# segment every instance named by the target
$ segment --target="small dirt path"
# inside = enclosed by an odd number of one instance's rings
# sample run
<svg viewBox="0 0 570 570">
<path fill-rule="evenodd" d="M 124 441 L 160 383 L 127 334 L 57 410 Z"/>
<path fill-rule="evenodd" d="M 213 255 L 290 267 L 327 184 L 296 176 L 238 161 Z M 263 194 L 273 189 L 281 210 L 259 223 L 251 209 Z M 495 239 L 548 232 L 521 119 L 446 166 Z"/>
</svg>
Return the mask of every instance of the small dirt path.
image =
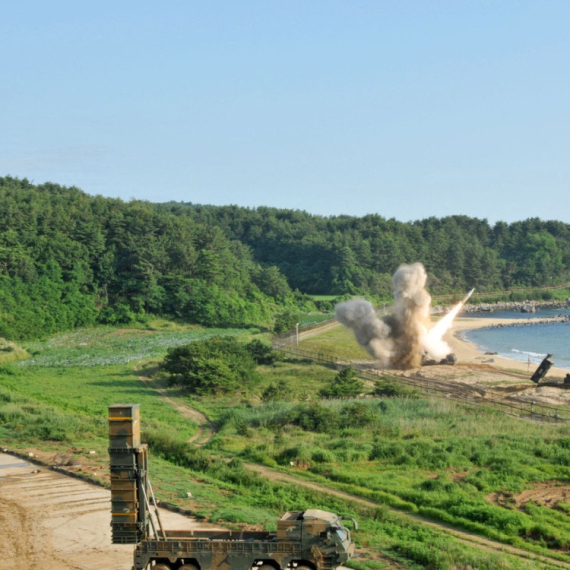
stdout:
<svg viewBox="0 0 570 570">
<path fill-rule="evenodd" d="M 330 322 L 305 331 L 299 331 L 298 338 L 299 341 L 321 334 L 325 332 L 341 326 L 341 323 L 334 321 L 335 322 Z M 297 345 L 297 336 L 294 329 L 289 336 L 278 339 L 274 339 L 273 345 L 276 347 L 278 346 Z"/>
<path fill-rule="evenodd" d="M 197 424 L 199 432 L 187 441 L 200 447 L 206 444 L 216 434 L 216 429 L 213 423 L 209 421 L 205 415 L 198 411 L 178 401 L 169 395 L 165 386 L 151 377 L 147 371 L 141 371 L 140 367 L 143 361 L 136 363 L 134 369 L 137 374 L 137 378 L 160 394 L 162 400 L 167 402 L 184 418 L 190 419 Z"/>
<path fill-rule="evenodd" d="M 304 332 L 299 333 L 299 340 L 301 340 L 324 333 L 324 332 L 340 327 L 341 323 L 337 322 L 333 322 Z"/>
</svg>

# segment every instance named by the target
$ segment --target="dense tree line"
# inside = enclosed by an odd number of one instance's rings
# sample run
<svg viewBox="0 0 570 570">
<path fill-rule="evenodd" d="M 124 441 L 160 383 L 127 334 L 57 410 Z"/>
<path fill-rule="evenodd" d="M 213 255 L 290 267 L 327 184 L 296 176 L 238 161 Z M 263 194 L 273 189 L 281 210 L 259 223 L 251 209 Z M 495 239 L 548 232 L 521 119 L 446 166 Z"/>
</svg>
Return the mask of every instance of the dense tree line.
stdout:
<svg viewBox="0 0 570 570">
<path fill-rule="evenodd" d="M 215 326 L 229 326 L 270 321 L 272 306 L 295 301 L 287 281 L 276 267 L 255 262 L 249 247 L 237 240 L 228 238 L 217 225 L 184 216 L 176 216 L 147 202 L 121 200 L 90 196 L 76 188 L 67 188 L 48 183 L 36 186 L 24 179 L 0 178 L 0 336 L 16 339 L 35 337 L 97 322 L 108 323 L 128 322 L 150 313 L 175 316 L 191 322 Z"/>
<path fill-rule="evenodd" d="M 361 217 L 341 216 L 325 217 L 312 215 L 305 212 L 264 207 L 253 209 L 231 206 L 223 207 L 170 203 L 161 207 L 179 216 L 219 227 L 228 238 L 238 240 L 251 248 L 257 262 L 277 266 L 287 278 L 290 285 L 306 293 L 325 294 L 367 293 L 382 296 L 389 295 L 392 274 L 401 263 L 423 262 L 430 277 L 430 290 L 435 293 L 446 293 L 476 287 L 481 291 L 556 284 L 568 280 L 570 272 L 570 224 L 534 218 L 510 224 L 502 222 L 490 225 L 487 221 L 466 216 L 434 217 L 412 222 L 401 222 L 374 214 Z"/>
<path fill-rule="evenodd" d="M 297 306 L 307 301 L 303 294 L 366 294 L 389 297 L 393 272 L 402 263 L 421 261 L 427 268 L 432 293 L 445 293 L 477 287 L 479 291 L 557 284 L 570 278 L 570 226 L 565 223 L 532 219 L 511 224 L 499 222 L 491 226 L 487 221 L 463 216 L 433 218 L 405 223 L 377 215 L 321 217 L 304 212 L 263 207 L 252 209 L 233 206 L 219 207 L 177 203 L 156 204 L 91 196 L 74 187 L 68 188 L 49 183 L 38 185 L 10 177 L 0 178 L 0 336 L 15 339 L 28 338 L 95 323 L 126 323 L 152 313 L 167 315 L 206 325 L 225 326 L 270 322 L 273 314 L 296 315 Z"/>
</svg>

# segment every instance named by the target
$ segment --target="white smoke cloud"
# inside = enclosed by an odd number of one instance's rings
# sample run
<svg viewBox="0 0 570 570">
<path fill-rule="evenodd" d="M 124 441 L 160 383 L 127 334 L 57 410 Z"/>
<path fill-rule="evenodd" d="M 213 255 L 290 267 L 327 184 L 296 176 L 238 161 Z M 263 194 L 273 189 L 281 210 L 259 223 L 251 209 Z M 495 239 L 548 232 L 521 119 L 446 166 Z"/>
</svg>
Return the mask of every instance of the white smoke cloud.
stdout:
<svg viewBox="0 0 570 570">
<path fill-rule="evenodd" d="M 450 348 L 441 338 L 446 330 L 451 326 L 452 317 L 446 327 L 440 326 L 436 333 L 430 331 L 430 312 L 431 298 L 426 289 L 427 275 L 421 262 L 410 265 L 401 265 L 393 275 L 394 297 L 393 314 L 378 318 L 370 302 L 363 300 L 353 300 L 341 303 L 336 306 L 336 319 L 344 325 L 352 329 L 358 343 L 364 347 L 370 355 L 377 359 L 380 366 L 406 369 L 420 367 L 423 358 L 441 360 L 451 352 Z"/>
<path fill-rule="evenodd" d="M 378 319 L 371 303 L 365 300 L 358 299 L 341 303 L 336 306 L 335 311 L 337 320 L 347 327 L 352 329 L 355 335 L 357 342 L 367 350 L 370 355 L 379 360 L 382 366 L 387 366 L 392 356 L 393 348 L 393 343 L 390 337 L 391 330 L 389 325 L 385 321 Z"/>
</svg>

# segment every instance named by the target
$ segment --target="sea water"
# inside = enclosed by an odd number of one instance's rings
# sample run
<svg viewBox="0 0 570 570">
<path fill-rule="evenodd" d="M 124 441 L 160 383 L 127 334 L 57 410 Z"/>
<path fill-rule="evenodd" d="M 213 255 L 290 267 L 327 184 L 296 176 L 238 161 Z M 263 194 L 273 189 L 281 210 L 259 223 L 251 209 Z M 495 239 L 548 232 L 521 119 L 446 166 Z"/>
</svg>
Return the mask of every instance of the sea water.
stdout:
<svg viewBox="0 0 570 570">
<path fill-rule="evenodd" d="M 548 354 L 553 354 L 552 359 L 557 367 L 570 369 L 570 322 L 544 323 L 535 322 L 529 325 L 510 326 L 478 329 L 465 331 L 460 335 L 467 341 L 475 344 L 482 351 L 497 352 L 500 356 L 526 362 L 530 359 L 531 364 L 538 364 Z M 529 314 L 505 311 L 499 312 L 461 315 L 470 318 L 531 318 L 538 321 L 544 318 L 570 314 L 570 308 L 542 309 L 535 313 Z"/>
</svg>

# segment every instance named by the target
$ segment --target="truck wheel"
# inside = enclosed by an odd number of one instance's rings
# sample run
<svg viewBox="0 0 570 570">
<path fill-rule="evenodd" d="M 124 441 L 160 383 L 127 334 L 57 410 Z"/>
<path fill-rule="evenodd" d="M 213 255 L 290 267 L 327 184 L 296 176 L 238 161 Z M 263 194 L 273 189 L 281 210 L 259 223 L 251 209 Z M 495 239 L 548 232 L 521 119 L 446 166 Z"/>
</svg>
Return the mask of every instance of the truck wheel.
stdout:
<svg viewBox="0 0 570 570">
<path fill-rule="evenodd" d="M 179 570 L 199 570 L 198 566 L 197 566 L 193 564 L 183 564 L 185 565 L 180 566 Z"/>
<path fill-rule="evenodd" d="M 275 567 L 269 564 L 263 564 L 263 565 L 256 567 L 254 567 L 258 570 L 275 570 Z"/>
<path fill-rule="evenodd" d="M 158 564 L 154 566 L 153 565 L 152 570 L 171 570 L 170 567 L 170 566 L 163 564 Z"/>
<path fill-rule="evenodd" d="M 312 568 L 308 566 L 304 565 L 298 565 L 296 568 L 296 570 L 312 570 Z"/>
</svg>

